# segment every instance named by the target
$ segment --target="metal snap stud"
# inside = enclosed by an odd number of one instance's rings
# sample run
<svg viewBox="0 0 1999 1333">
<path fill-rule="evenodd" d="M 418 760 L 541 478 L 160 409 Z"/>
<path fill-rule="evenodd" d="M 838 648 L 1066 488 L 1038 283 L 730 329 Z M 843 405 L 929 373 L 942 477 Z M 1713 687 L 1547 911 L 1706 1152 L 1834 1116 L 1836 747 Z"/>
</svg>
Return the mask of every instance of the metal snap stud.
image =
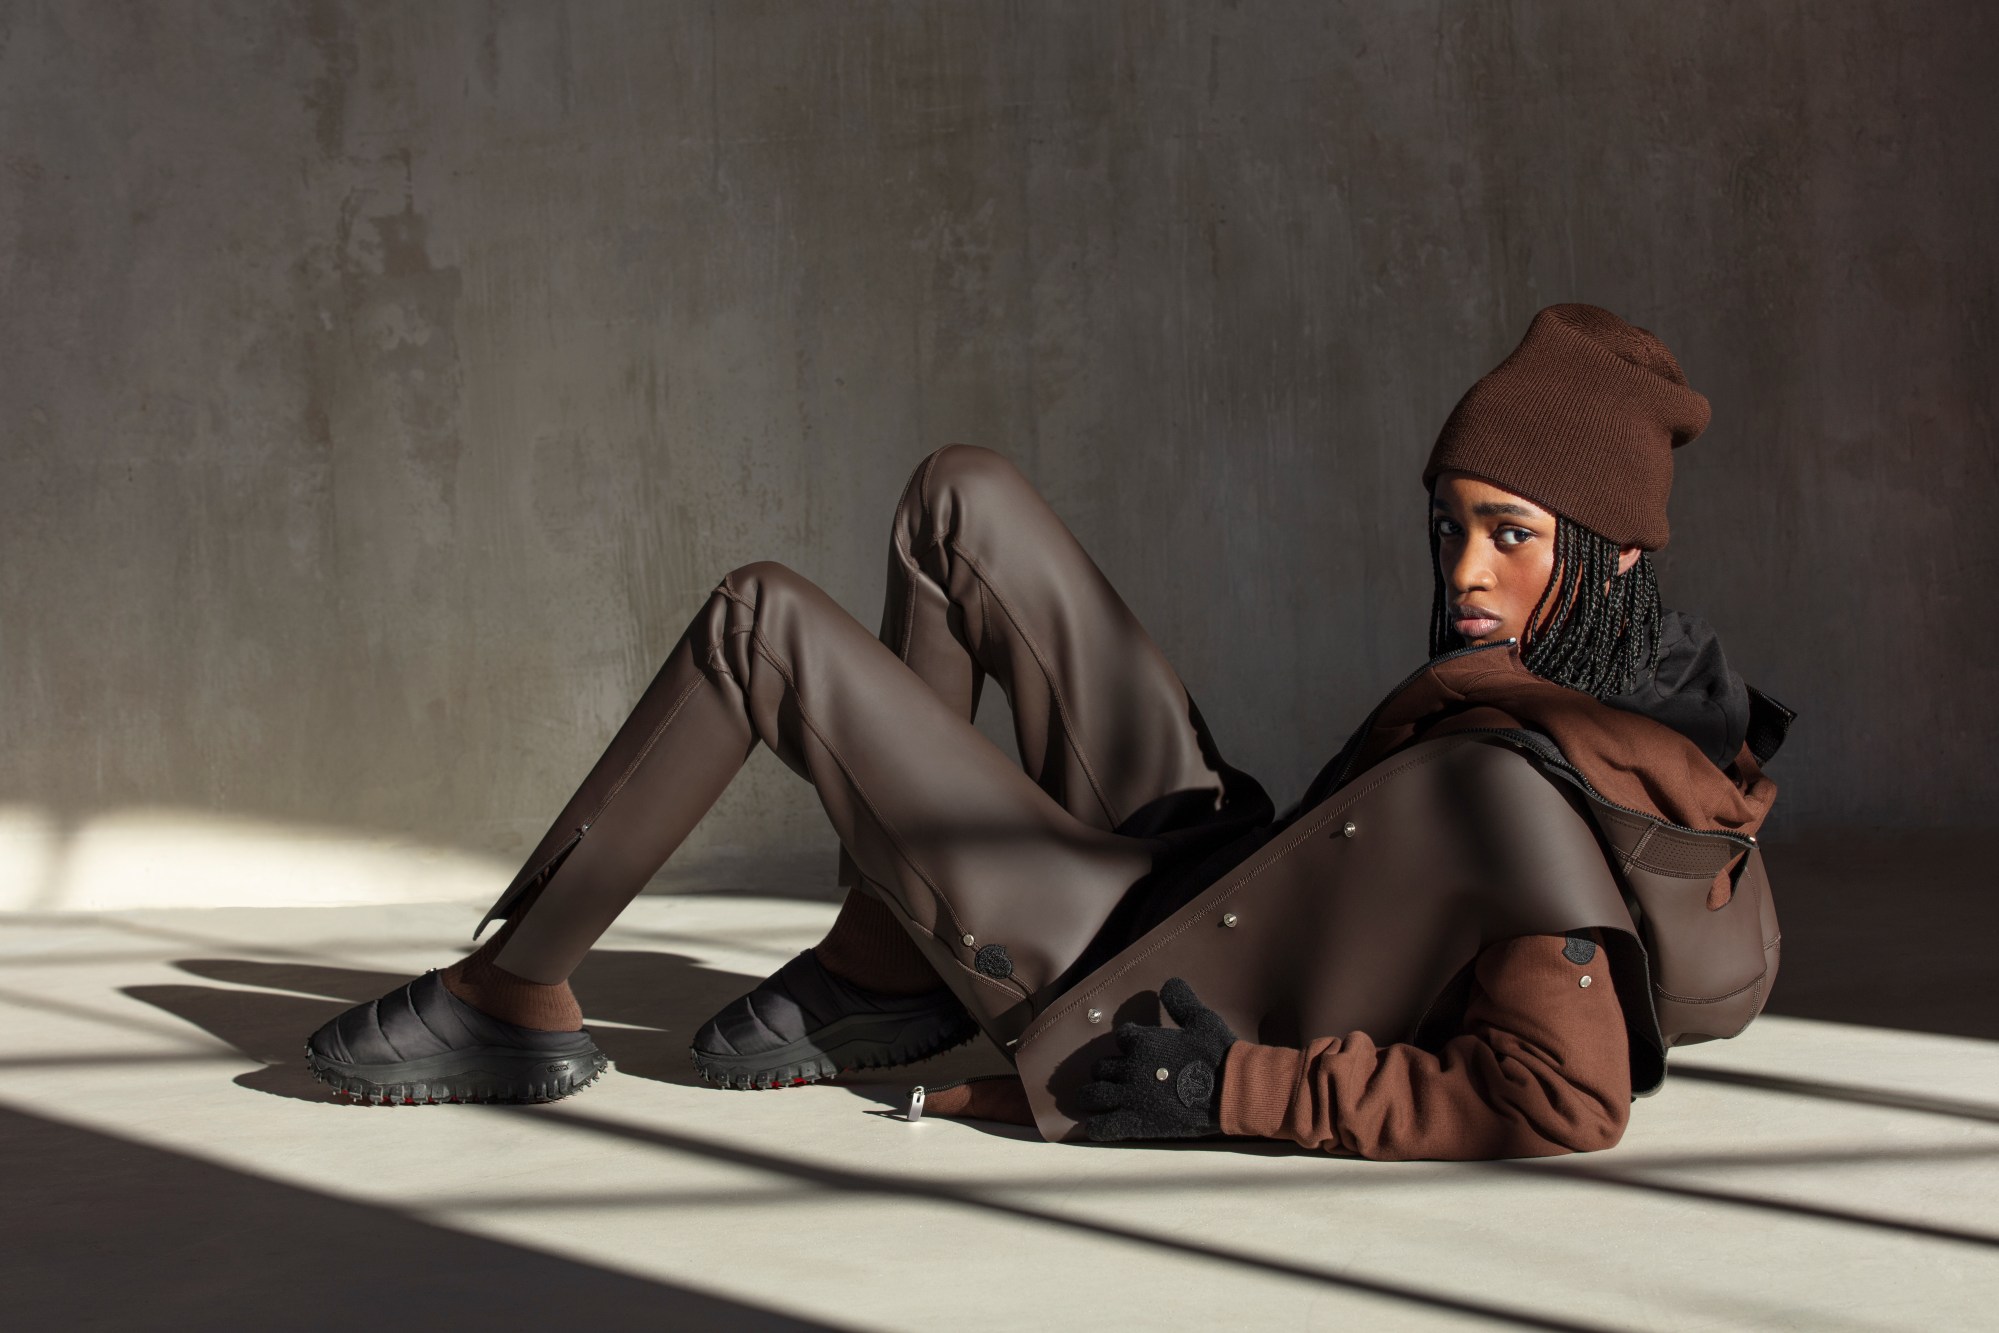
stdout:
<svg viewBox="0 0 1999 1333">
<path fill-rule="evenodd" d="M 1341 832 L 1344 837 L 1351 838 L 1357 833 L 1357 825 L 1352 821 L 1348 821 L 1343 824 Z"/>
<path fill-rule="evenodd" d="M 972 933 L 967 933 L 962 936 L 962 943 L 966 946 L 972 946 L 976 940 Z"/>
<path fill-rule="evenodd" d="M 1233 927 L 1237 925 L 1238 919 L 1235 913 L 1231 912 L 1222 914 L 1221 923 L 1224 927 Z"/>
<path fill-rule="evenodd" d="M 1155 1070 L 1155 1078 L 1159 1081 L 1167 1081 L 1170 1077 L 1170 1071 L 1164 1067 L 1160 1067 Z"/>
<path fill-rule="evenodd" d="M 1092 1024 L 1097 1024 L 1101 1023 L 1103 1016 L 1102 1011 L 1096 1008 L 1092 1008 L 1087 1011 L 1086 1017 L 1088 1022 Z"/>
<path fill-rule="evenodd" d="M 1592 977 L 1586 974 L 1579 978 L 1579 986 L 1585 988 L 1589 987 L 1592 983 Z"/>
</svg>

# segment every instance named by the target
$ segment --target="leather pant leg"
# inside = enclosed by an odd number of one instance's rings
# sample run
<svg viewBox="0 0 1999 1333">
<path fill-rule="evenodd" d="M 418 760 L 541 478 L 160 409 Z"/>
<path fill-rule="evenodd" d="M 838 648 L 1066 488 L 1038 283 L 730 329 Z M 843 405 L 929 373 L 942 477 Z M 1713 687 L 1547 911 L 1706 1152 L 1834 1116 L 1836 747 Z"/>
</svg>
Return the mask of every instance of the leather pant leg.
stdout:
<svg viewBox="0 0 1999 1333">
<path fill-rule="evenodd" d="M 916 465 L 897 507 L 889 542 L 887 588 L 879 638 L 967 720 L 975 716 L 983 682 L 992 675 L 1008 698 L 1020 763 L 1037 784 L 1081 822 L 1134 836 L 1162 836 L 1174 862 L 1185 862 L 1273 815 L 1269 799 L 1256 780 L 1224 762 L 1192 698 L 1164 655 L 1068 527 L 1009 458 L 989 448 L 954 443 L 935 451 Z M 861 877 L 843 845 L 838 882 L 852 886 Z"/>
<path fill-rule="evenodd" d="M 1220 763 L 1182 686 L 1094 565 L 1012 466 L 990 451 L 955 447 L 925 459 L 899 507 L 884 637 L 898 640 L 908 664 L 809 581 L 769 561 L 732 570 L 688 626 L 651 686 L 489 917 L 513 916 L 515 930 L 495 960 L 513 973 L 548 982 L 563 978 L 716 799 L 760 740 L 816 788 L 854 872 L 881 893 L 932 964 L 995 1036 L 1011 1037 L 1098 933 L 1130 889 L 1152 870 L 1190 814 L 1239 816 L 1267 801 L 1255 784 Z M 1013 697 L 1025 772 L 969 724 L 981 672 L 998 675 Z"/>
</svg>

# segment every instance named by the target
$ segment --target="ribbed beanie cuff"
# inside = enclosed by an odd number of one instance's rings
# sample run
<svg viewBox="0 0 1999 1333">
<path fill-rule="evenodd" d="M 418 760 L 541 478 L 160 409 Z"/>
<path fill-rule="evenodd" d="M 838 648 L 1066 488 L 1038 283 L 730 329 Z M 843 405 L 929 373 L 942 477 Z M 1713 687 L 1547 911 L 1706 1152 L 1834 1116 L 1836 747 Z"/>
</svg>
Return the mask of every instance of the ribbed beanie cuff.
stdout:
<svg viewBox="0 0 1999 1333">
<path fill-rule="evenodd" d="M 1447 419 L 1422 474 L 1426 490 L 1443 471 L 1465 472 L 1527 498 L 1621 545 L 1657 550 L 1669 541 L 1666 506 L 1673 479 L 1673 450 L 1701 435 L 1710 420 L 1710 402 L 1690 387 L 1675 358 L 1657 337 L 1600 307 L 1571 303 L 1540 310 L 1516 350 L 1466 392 Z"/>
</svg>

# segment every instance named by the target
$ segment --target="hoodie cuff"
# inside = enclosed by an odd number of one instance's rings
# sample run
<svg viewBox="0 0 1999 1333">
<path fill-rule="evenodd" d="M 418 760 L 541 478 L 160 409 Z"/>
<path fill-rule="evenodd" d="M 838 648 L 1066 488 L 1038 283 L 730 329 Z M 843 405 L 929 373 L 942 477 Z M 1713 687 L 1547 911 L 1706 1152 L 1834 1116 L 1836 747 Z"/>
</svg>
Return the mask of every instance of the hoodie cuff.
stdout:
<svg viewBox="0 0 1999 1333">
<path fill-rule="evenodd" d="M 1221 1131 L 1226 1135 L 1281 1139 L 1302 1070 L 1305 1052 L 1296 1048 L 1264 1045 L 1238 1039 L 1227 1052 L 1222 1071 L 1222 1093 L 1219 1115 Z"/>
</svg>

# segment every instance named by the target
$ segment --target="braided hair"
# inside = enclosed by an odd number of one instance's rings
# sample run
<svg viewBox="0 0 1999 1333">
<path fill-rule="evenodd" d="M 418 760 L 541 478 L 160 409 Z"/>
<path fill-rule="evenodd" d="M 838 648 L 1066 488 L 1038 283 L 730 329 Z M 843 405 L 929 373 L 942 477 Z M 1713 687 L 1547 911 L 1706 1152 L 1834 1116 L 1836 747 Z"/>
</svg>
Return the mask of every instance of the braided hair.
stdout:
<svg viewBox="0 0 1999 1333">
<path fill-rule="evenodd" d="M 1523 663 L 1534 675 L 1600 698 L 1630 690 L 1657 665 L 1661 640 L 1661 608 L 1656 573 L 1648 553 L 1641 553 L 1628 572 L 1618 573 L 1618 545 L 1558 513 L 1554 560 L 1549 582 L 1526 621 L 1529 628 L 1523 648 Z M 1433 599 L 1430 623 L 1430 654 L 1433 658 L 1455 647 L 1457 635 L 1450 629 L 1436 523 L 1428 524 L 1433 576 Z M 1552 597 L 1560 599 L 1550 623 L 1534 631 Z"/>
</svg>

